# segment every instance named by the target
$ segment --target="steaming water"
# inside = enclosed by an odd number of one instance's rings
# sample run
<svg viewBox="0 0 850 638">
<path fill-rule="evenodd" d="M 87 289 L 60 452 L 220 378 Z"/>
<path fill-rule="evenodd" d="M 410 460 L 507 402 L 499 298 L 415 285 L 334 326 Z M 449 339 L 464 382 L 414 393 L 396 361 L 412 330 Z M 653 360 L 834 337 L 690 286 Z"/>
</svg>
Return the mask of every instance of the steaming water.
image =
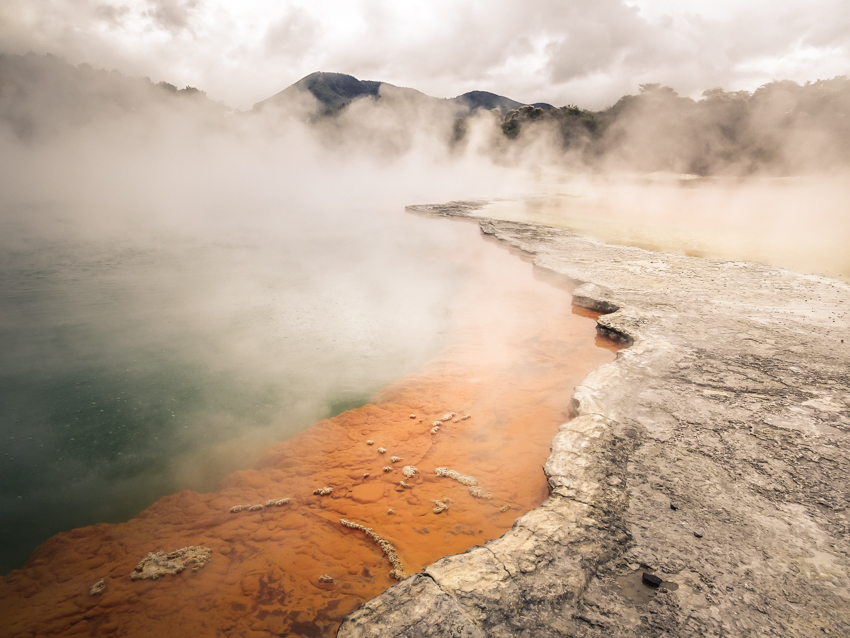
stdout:
<svg viewBox="0 0 850 638">
<path fill-rule="evenodd" d="M 575 177 L 548 181 L 534 195 L 493 202 L 475 214 L 503 220 L 538 223 L 569 228 L 607 242 L 695 256 L 760 262 L 850 281 L 850 209 L 850 179 L 841 175 L 816 177 L 723 179 L 655 174 L 639 176 Z"/>
<path fill-rule="evenodd" d="M 435 254 L 396 261 L 402 270 L 415 260 L 430 274 L 418 273 L 421 282 L 441 271 L 458 287 L 444 286 L 435 308 L 451 308 L 451 317 L 428 323 L 433 331 L 446 326 L 446 345 L 435 358 L 376 393 L 373 403 L 317 423 L 299 435 L 271 446 L 253 471 L 245 467 L 226 478 L 218 490 L 206 494 L 184 491 L 158 500 L 145 513 L 117 526 L 92 525 L 44 545 L 22 571 L 0 580 L 0 600 L 7 601 L 5 624 L 14 631 L 66 635 L 79 625 L 79 615 L 45 613 L 45 609 L 68 609 L 102 576 L 107 584 L 108 610 L 92 598 L 91 625 L 105 626 L 105 619 L 117 635 L 183 636 L 189 626 L 200 636 L 224 630 L 231 636 L 259 631 L 277 635 L 333 636 L 343 616 L 393 583 L 386 555 L 369 538 L 340 524 L 342 518 L 370 527 L 394 546 L 406 573 L 413 573 L 442 556 L 461 552 L 505 533 L 520 514 L 539 505 L 549 494 L 542 468 L 554 435 L 566 417 L 574 388 L 592 370 L 614 359 L 617 345 L 596 336 L 594 313 L 572 309 L 570 294 L 532 277 L 531 267 L 497 245 L 482 240 L 477 225 L 454 220 L 414 218 L 426 225 L 396 223 L 393 230 L 422 233 L 430 226 L 447 232 L 418 239 L 423 248 L 439 238 Z M 155 548 L 177 548 L 192 544 L 210 548 L 214 560 L 199 572 L 146 584 L 127 577 L 140 558 Z M 493 498 L 478 498 L 463 484 L 435 474 L 439 466 L 474 476 Z M 415 300 L 395 310 L 413 320 L 428 307 L 420 289 Z M 234 505 L 250 505 L 286 497 L 286 506 L 233 511 Z M 406 282 L 390 272 L 371 272 L 371 285 Z M 331 486 L 332 494 L 316 495 L 314 489 Z M 433 422 L 456 410 L 433 432 Z M 323 573 L 334 578 L 332 584 L 318 580 Z M 417 472 L 403 472 L 402 465 L 417 466 Z M 435 513 L 436 500 L 449 508 Z M 451 262 L 465 267 L 454 273 Z M 417 247 L 403 240 L 404 249 Z"/>
<path fill-rule="evenodd" d="M 447 228 L 400 212 L 395 205 L 368 215 L 338 216 L 336 224 L 297 229 L 232 230 L 224 234 L 88 237 L 72 233 L 48 235 L 11 222 L 32 215 L 59 220 L 61 210 L 6 211 L 0 263 L 0 436 L 3 442 L 0 469 L 0 570 L 4 572 L 21 565 L 33 548 L 57 532 L 86 524 L 126 520 L 163 495 L 184 488 L 209 491 L 225 474 L 249 466 L 273 441 L 281 440 L 318 419 L 364 403 L 374 391 L 416 368 L 440 347 L 447 312 L 443 301 L 463 278 L 462 269 L 441 256 L 460 247 Z M 394 237 L 391 249 L 378 250 L 375 243 L 386 232 Z"/>
</svg>

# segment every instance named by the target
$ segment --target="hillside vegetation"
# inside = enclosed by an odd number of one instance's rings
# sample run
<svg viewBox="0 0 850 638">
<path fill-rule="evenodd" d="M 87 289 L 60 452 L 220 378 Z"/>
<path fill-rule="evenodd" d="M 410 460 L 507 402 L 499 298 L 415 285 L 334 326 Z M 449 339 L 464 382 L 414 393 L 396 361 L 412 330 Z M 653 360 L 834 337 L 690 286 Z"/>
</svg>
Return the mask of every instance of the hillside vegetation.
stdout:
<svg viewBox="0 0 850 638">
<path fill-rule="evenodd" d="M 368 146 L 383 154 L 404 153 L 417 141 L 429 136 L 454 152 L 471 144 L 500 163 L 528 160 L 563 164 L 574 169 L 656 171 L 705 175 L 787 174 L 842 169 L 850 164 L 850 81 L 844 76 L 799 85 L 791 81 L 773 81 L 752 92 L 709 89 L 697 100 L 678 95 L 674 89 L 656 84 L 641 85 L 639 94 L 623 96 L 611 107 L 596 112 L 573 105 L 556 108 L 544 103 L 526 104 L 486 91 L 472 91 L 450 99 L 434 98 L 418 91 L 378 81 L 363 81 L 346 74 L 318 72 L 307 76 L 240 115 L 239 122 L 253 117 L 256 125 L 270 132 L 282 121 L 306 123 L 325 144 L 351 148 Z M 220 122 L 233 111 L 208 99 L 204 92 L 189 86 L 181 90 L 168 83 L 128 77 L 114 71 L 96 70 L 87 65 L 73 66 L 54 56 L 0 55 L 0 121 L 13 136 L 25 142 L 93 122 L 164 110 L 200 121 Z"/>
<path fill-rule="evenodd" d="M 626 95 L 609 108 L 597 112 L 572 106 L 548 110 L 525 106 L 507 113 L 501 125 L 502 133 L 511 140 L 529 139 L 545 135 L 552 136 L 558 147 L 582 163 L 592 166 L 626 168 L 641 171 L 669 171 L 702 175 L 730 173 L 749 173 L 766 168 L 779 173 L 836 168 L 850 164 L 850 80 L 845 76 L 803 84 L 787 81 L 778 81 L 765 84 L 752 93 L 746 91 L 728 92 L 718 88 L 705 91 L 700 101 L 681 97 L 671 88 L 653 84 L 642 85 L 639 95 Z"/>
</svg>

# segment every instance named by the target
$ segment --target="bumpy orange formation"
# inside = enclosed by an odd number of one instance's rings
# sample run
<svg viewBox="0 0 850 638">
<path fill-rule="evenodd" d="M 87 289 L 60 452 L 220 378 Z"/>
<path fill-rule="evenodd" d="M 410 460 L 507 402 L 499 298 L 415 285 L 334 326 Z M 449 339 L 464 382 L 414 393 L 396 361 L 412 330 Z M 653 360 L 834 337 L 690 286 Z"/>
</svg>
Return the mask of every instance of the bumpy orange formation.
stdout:
<svg viewBox="0 0 850 638">
<path fill-rule="evenodd" d="M 573 387 L 591 370 L 612 359 L 615 346 L 596 339 L 592 315 L 571 313 L 566 293 L 536 283 L 531 293 L 524 290 L 522 319 L 493 322 L 491 308 L 456 327 L 453 345 L 419 372 L 384 389 L 373 403 L 323 421 L 269 451 L 258 468 L 235 473 L 223 481 L 218 492 L 203 494 L 185 491 L 163 498 L 128 522 L 116 525 L 100 524 L 59 534 L 36 550 L 24 568 L 0 580 L 0 636 L 21 638 L 54 635 L 193 637 L 331 636 L 347 613 L 395 582 L 391 576 L 414 573 L 442 556 L 460 552 L 506 532 L 519 514 L 540 504 L 549 491 L 541 469 L 557 426 L 565 420 Z M 155 580 L 130 578 L 141 558 L 180 548 L 208 548 L 209 556 L 202 569 L 176 571 Z M 509 311 L 517 297 L 504 301 L 503 314 Z"/>
</svg>

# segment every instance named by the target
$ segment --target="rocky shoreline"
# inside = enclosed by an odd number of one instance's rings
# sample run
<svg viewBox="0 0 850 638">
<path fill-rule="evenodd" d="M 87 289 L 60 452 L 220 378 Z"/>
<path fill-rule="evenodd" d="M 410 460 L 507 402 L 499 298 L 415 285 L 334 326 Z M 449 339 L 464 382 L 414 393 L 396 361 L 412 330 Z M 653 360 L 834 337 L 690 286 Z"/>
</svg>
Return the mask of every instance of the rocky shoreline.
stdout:
<svg viewBox="0 0 850 638">
<path fill-rule="evenodd" d="M 627 341 L 632 346 L 589 375 L 577 389 L 572 403 L 576 417 L 561 427 L 544 468 L 552 494 L 541 506 L 521 517 L 504 537 L 442 559 L 384 592 L 345 618 L 338 635 L 347 638 L 363 636 L 801 636 L 850 634 L 850 526 L 846 509 L 850 500 L 850 331 L 850 286 L 833 280 L 752 263 L 696 258 L 604 244 L 563 229 L 477 218 L 483 234 L 531 260 L 538 275 L 561 280 L 573 293 L 573 304 L 608 313 L 598 319 L 599 333 Z M 466 218 L 485 202 L 454 202 L 442 205 L 408 207 L 411 213 Z M 643 573 L 663 580 L 657 589 L 642 584 Z"/>
</svg>

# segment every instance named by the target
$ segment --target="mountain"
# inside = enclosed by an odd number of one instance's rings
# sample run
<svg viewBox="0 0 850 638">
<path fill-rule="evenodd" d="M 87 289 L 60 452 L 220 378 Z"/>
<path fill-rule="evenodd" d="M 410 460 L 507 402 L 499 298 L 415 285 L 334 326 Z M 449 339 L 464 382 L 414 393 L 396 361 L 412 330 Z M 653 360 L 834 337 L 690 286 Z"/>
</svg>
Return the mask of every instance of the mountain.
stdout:
<svg viewBox="0 0 850 638">
<path fill-rule="evenodd" d="M 470 112 L 480 109 L 490 110 L 497 109 L 503 115 L 508 111 L 517 109 L 524 104 L 493 93 L 483 91 L 471 91 L 455 98 L 456 103 L 466 106 Z"/>
<path fill-rule="evenodd" d="M 485 91 L 471 91 L 452 99 L 456 102 L 469 108 L 470 113 L 480 109 L 490 110 L 497 109 L 503 115 L 510 111 L 514 110 L 527 105 L 509 98 Z M 540 102 L 529 105 L 543 109 L 553 109 L 556 108 L 547 103 Z"/>
<path fill-rule="evenodd" d="M 379 89 L 382 83 L 374 81 L 363 81 L 346 74 L 322 72 L 315 72 L 303 78 L 297 82 L 269 98 L 258 103 L 253 106 L 253 111 L 260 111 L 269 106 L 289 106 L 294 102 L 299 101 L 305 92 L 312 94 L 322 107 L 323 114 L 329 115 L 337 112 L 356 99 L 364 97 L 370 97 L 377 98 Z"/>
<path fill-rule="evenodd" d="M 254 105 L 253 110 L 259 112 L 270 106 L 289 108 L 305 107 L 311 95 L 318 103 L 320 115 L 333 115 L 355 100 L 366 98 L 379 99 L 390 90 L 396 98 L 400 94 L 411 100 L 456 106 L 459 115 L 469 114 L 480 109 L 489 110 L 497 109 L 502 115 L 525 105 L 509 98 L 485 91 L 472 91 L 457 97 L 448 99 L 435 98 L 415 90 L 377 81 L 364 81 L 345 74 L 325 72 L 315 72 L 305 77 L 282 91 Z M 535 107 L 546 109 L 555 108 L 545 103 L 535 103 Z"/>
</svg>

